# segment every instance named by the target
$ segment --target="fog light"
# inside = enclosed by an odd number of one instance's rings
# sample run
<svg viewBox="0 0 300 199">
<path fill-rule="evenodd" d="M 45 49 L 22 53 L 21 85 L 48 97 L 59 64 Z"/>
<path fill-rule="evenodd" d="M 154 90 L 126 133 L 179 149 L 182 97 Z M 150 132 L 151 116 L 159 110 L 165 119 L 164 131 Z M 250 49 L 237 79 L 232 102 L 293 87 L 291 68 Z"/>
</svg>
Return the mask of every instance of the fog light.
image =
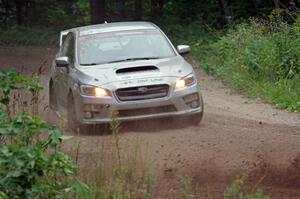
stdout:
<svg viewBox="0 0 300 199">
<path fill-rule="evenodd" d="M 193 108 L 198 108 L 199 106 L 199 101 L 198 100 L 196 101 L 192 101 L 194 102 L 190 103 L 190 107 Z"/>
<path fill-rule="evenodd" d="M 88 111 L 92 111 L 92 105 L 90 104 L 84 104 L 83 106 L 83 110 L 87 112 Z"/>
<path fill-rule="evenodd" d="M 192 94 L 191 94 L 183 97 L 183 101 L 184 100 L 186 104 L 190 103 L 194 101 L 199 101 L 199 95 L 196 93 Z"/>
<path fill-rule="evenodd" d="M 92 116 L 93 116 L 91 112 L 85 112 L 84 115 L 85 118 L 88 119 L 92 118 Z"/>
</svg>

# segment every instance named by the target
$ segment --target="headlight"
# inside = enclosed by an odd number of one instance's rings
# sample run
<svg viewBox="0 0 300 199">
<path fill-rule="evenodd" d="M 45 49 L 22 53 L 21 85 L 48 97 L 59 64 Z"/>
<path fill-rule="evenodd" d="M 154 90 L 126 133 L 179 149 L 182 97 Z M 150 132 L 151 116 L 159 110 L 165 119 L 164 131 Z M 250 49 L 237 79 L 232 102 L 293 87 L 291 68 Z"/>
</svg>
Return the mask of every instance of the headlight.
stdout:
<svg viewBox="0 0 300 199">
<path fill-rule="evenodd" d="M 110 96 L 110 92 L 106 89 L 98 87 L 91 86 L 85 85 L 84 85 L 80 86 L 80 88 L 81 94 L 89 96 L 101 97 Z"/>
<path fill-rule="evenodd" d="M 175 86 L 175 90 L 176 90 L 182 89 L 193 85 L 197 82 L 196 81 L 194 77 L 192 73 L 191 75 L 189 75 L 183 78 L 176 80 Z"/>
</svg>

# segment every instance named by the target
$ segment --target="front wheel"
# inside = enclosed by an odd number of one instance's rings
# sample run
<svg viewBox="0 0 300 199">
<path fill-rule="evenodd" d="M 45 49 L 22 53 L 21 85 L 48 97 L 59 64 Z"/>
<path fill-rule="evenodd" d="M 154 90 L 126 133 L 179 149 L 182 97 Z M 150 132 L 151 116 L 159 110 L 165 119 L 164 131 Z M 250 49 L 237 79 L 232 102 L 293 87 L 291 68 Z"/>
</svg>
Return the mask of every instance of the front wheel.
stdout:
<svg viewBox="0 0 300 199">
<path fill-rule="evenodd" d="M 204 110 L 204 104 L 202 96 L 200 98 L 200 105 L 202 109 L 203 110 L 199 113 L 189 116 L 186 118 L 188 123 L 193 126 L 198 126 L 201 122 L 203 118 Z"/>
<path fill-rule="evenodd" d="M 75 133 L 75 132 L 79 130 L 80 132 L 80 126 L 78 121 L 77 120 L 75 108 L 74 101 L 72 94 L 69 94 L 68 97 L 67 114 L 67 125 L 68 129 Z"/>
<path fill-rule="evenodd" d="M 187 121 L 190 125 L 194 126 L 198 126 L 201 122 L 203 118 L 203 110 L 202 112 L 194 115 L 188 116 Z"/>
<path fill-rule="evenodd" d="M 71 93 L 68 97 L 67 117 L 67 121 L 68 129 L 74 133 L 87 134 L 98 134 L 102 132 L 104 128 L 104 126 L 95 124 L 82 124 L 77 120 L 75 106 L 74 100 L 72 95 Z"/>
<path fill-rule="evenodd" d="M 59 108 L 57 108 L 57 103 L 56 94 L 54 90 L 54 86 L 52 80 L 51 80 L 49 84 L 49 103 L 50 109 L 55 111 Z"/>
</svg>

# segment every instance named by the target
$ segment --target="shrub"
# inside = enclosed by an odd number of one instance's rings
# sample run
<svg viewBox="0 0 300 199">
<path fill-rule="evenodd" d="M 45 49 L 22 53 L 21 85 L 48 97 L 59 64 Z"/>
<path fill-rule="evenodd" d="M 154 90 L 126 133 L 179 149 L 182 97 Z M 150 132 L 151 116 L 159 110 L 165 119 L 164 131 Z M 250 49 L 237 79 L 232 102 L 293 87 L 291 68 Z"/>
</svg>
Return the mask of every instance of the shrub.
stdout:
<svg viewBox="0 0 300 199">
<path fill-rule="evenodd" d="M 280 21 L 276 17 L 276 21 L 270 21 L 262 23 L 260 20 L 250 20 L 250 22 L 240 24 L 230 29 L 226 35 L 221 37 L 215 42 L 210 44 L 206 51 L 201 51 L 204 53 L 200 55 L 203 68 L 209 73 L 214 74 L 236 89 L 249 96 L 260 97 L 272 101 L 278 108 L 286 108 L 292 111 L 300 111 L 300 94 L 299 90 L 300 84 L 300 48 L 299 44 L 300 40 L 300 21 L 290 25 Z"/>
<path fill-rule="evenodd" d="M 128 157 L 122 155 L 120 147 L 119 124 L 117 120 L 117 111 L 113 114 L 111 126 L 114 150 L 105 153 L 105 157 L 96 157 L 93 161 L 93 165 L 87 166 L 86 162 L 83 168 L 84 176 L 81 178 L 93 187 L 91 188 L 74 177 L 78 170 L 77 165 L 65 154 L 60 151 L 61 142 L 66 138 L 59 130 L 50 126 L 38 116 L 36 111 L 32 112 L 35 114 L 29 114 L 28 108 L 15 109 L 14 95 L 22 99 L 20 105 L 29 104 L 24 102 L 27 98 L 20 97 L 19 93 L 25 93 L 31 96 L 30 102 L 34 101 L 33 106 L 37 105 L 38 99 L 38 92 L 42 90 L 42 86 L 38 84 L 38 78 L 34 77 L 27 78 L 17 75 L 15 71 L 0 72 L 0 146 L 0 198 L 22 199 L 73 198 L 86 198 L 90 199 L 99 198 L 116 198 L 120 199 L 141 198 L 149 198 L 151 189 L 153 184 L 153 177 L 148 164 L 144 166 L 144 158 L 140 151 L 139 142 L 134 143 L 133 150 L 129 152 Z M 76 152 L 79 153 L 79 144 Z M 106 158 L 110 158 L 107 162 Z"/>
<path fill-rule="evenodd" d="M 59 130 L 51 127 L 47 123 L 37 116 L 28 113 L 24 111 L 14 115 L 11 110 L 11 97 L 13 92 L 30 92 L 33 96 L 43 88 L 37 82 L 37 78 L 33 77 L 29 78 L 22 77 L 18 75 L 13 71 L 7 71 L 5 72 L 0 72 L 0 135 L 1 139 L 0 148 L 0 198 L 22 199 L 57 198 L 64 198 L 64 195 L 73 191 L 72 183 L 76 181 L 73 175 L 77 172 L 77 167 L 73 161 L 66 155 L 59 151 L 60 144 L 64 138 Z"/>
</svg>

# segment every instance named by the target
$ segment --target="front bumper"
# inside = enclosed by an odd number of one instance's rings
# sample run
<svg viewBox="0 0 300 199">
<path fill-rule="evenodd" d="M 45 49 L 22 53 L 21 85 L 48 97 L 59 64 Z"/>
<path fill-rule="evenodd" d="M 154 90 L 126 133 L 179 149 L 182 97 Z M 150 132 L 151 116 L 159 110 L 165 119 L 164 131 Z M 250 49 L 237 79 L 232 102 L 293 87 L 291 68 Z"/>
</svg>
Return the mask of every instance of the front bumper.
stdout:
<svg viewBox="0 0 300 199">
<path fill-rule="evenodd" d="M 96 124 L 107 123 L 111 122 L 111 117 L 114 110 L 119 112 L 118 119 L 120 121 L 128 121 L 148 119 L 171 117 L 190 115 L 201 113 L 203 110 L 203 105 L 201 93 L 197 84 L 183 90 L 178 91 L 174 92 L 174 91 L 169 92 L 168 96 L 162 98 L 142 100 L 136 101 L 119 101 L 117 97 L 114 95 L 111 97 L 100 98 L 84 96 L 78 96 L 78 100 L 76 106 L 80 108 L 76 110 L 78 120 L 83 124 Z"/>
</svg>

